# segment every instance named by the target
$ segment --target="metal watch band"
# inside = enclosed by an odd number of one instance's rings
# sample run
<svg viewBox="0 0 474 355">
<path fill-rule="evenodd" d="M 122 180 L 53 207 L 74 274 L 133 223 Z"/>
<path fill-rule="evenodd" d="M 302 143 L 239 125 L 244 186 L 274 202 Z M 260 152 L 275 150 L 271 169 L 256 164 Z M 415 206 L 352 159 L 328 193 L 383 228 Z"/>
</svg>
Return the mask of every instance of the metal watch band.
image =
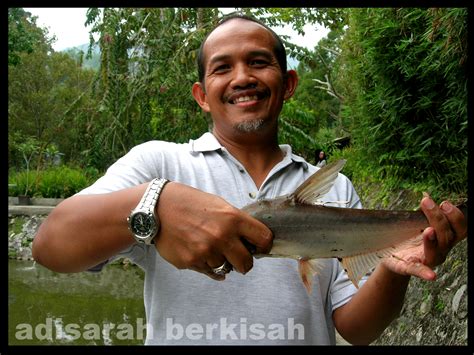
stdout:
<svg viewBox="0 0 474 355">
<path fill-rule="evenodd" d="M 155 206 L 163 188 L 168 181 L 167 179 L 161 178 L 156 178 L 151 181 L 137 207 L 137 209 L 148 210 L 154 210 Z"/>
<path fill-rule="evenodd" d="M 159 178 L 155 178 L 148 185 L 141 199 L 135 209 L 131 211 L 131 213 L 127 220 L 129 228 L 137 242 L 148 244 L 154 244 L 154 239 L 160 228 L 160 222 L 155 212 L 155 208 L 163 188 L 169 181 L 167 179 Z"/>
</svg>

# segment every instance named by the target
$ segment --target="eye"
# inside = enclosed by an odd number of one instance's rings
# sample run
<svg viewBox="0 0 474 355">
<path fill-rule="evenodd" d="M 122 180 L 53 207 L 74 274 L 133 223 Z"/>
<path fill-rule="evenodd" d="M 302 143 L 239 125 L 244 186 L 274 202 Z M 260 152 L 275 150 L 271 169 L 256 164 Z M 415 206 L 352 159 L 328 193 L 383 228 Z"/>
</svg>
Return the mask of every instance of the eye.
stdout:
<svg viewBox="0 0 474 355">
<path fill-rule="evenodd" d="M 216 73 L 223 73 L 229 70 L 230 68 L 231 67 L 227 64 L 220 64 L 222 65 L 218 65 L 214 68 L 213 72 Z"/>
<path fill-rule="evenodd" d="M 256 67 L 264 67 L 268 65 L 268 61 L 264 59 L 254 59 L 250 61 L 250 65 Z"/>
</svg>

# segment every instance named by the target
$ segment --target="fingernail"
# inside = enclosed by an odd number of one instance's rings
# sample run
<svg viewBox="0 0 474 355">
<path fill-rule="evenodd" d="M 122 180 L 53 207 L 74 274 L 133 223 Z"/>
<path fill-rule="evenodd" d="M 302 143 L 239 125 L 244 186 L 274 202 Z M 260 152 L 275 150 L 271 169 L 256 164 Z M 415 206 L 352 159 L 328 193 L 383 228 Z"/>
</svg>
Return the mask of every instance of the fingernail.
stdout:
<svg viewBox="0 0 474 355">
<path fill-rule="evenodd" d="M 249 261 L 251 262 L 247 262 L 245 265 L 244 275 L 245 274 L 247 273 L 252 269 L 253 265 L 253 261 Z"/>
<path fill-rule="evenodd" d="M 273 235 L 272 231 L 268 230 L 267 230 L 263 233 L 263 237 L 267 240 L 270 241 L 272 239 L 272 235 Z"/>
<path fill-rule="evenodd" d="M 441 203 L 440 207 L 444 212 L 448 213 L 452 211 L 452 207 L 451 203 L 447 202 L 449 201 L 445 201 Z"/>
<path fill-rule="evenodd" d="M 433 209 L 435 206 L 434 202 L 431 198 L 428 193 L 424 192 L 423 193 L 424 199 L 423 203 L 425 207 L 425 208 L 429 209 Z"/>
<path fill-rule="evenodd" d="M 436 236 L 433 229 L 431 229 L 430 232 L 429 236 L 428 234 L 428 238 L 430 241 L 434 241 L 436 240 Z"/>
</svg>

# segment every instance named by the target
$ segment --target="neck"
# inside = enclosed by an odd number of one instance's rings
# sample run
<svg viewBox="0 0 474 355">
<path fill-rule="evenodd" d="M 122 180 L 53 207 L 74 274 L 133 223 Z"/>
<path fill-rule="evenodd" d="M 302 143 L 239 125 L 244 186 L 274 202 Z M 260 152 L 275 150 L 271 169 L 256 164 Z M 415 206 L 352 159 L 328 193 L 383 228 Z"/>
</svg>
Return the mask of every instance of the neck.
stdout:
<svg viewBox="0 0 474 355">
<path fill-rule="evenodd" d="M 222 146 L 224 146 L 229 152 L 234 157 L 243 165 L 252 178 L 258 189 L 260 187 L 270 171 L 275 165 L 283 159 L 283 153 L 279 147 L 276 134 L 269 139 L 265 139 L 263 136 L 235 140 L 220 136 L 214 130 L 214 134 Z"/>
</svg>

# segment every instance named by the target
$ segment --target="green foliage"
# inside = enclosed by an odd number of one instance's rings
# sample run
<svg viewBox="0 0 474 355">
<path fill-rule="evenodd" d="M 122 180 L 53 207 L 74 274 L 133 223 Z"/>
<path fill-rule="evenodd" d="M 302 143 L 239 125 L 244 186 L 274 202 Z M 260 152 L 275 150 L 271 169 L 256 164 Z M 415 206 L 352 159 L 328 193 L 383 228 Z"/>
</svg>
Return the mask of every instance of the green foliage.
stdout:
<svg viewBox="0 0 474 355">
<path fill-rule="evenodd" d="M 21 8 L 8 8 L 8 64 L 15 66 L 21 62 L 21 53 L 32 53 L 35 48 L 43 44 L 49 44 L 45 42 L 45 36 L 47 32 L 40 29 L 36 26 L 36 17 L 32 17 L 30 13 L 26 12 Z"/>
<path fill-rule="evenodd" d="M 81 144 L 87 144 L 87 134 L 90 129 L 95 116 L 94 107 L 94 98 L 87 95 L 90 90 L 93 72 L 81 69 L 67 54 L 46 52 L 40 49 L 29 54 L 20 54 L 22 61 L 18 65 L 9 67 L 9 93 L 8 97 L 9 107 L 9 138 L 13 139 L 9 147 L 9 165 L 20 168 L 23 160 L 15 151 L 25 138 L 29 136 L 34 137 L 39 142 L 40 150 L 52 144 L 70 159 L 74 159 Z M 34 163 L 39 166 L 40 161 Z M 41 159 L 41 155 L 36 156 Z"/>
<path fill-rule="evenodd" d="M 97 34 L 99 38 L 97 44 L 92 36 L 88 52 L 85 58 L 91 57 L 95 48 L 100 47 L 100 68 L 96 74 L 83 68 L 84 52 L 55 53 L 42 47 L 27 55 L 23 54 L 22 65 L 9 71 L 9 130 L 13 138 L 17 132 L 23 136 L 35 136 L 43 148 L 53 143 L 69 162 L 77 162 L 84 166 L 94 166 L 102 171 L 135 145 L 151 139 L 159 139 L 180 142 L 197 137 L 209 129 L 209 120 L 192 98 L 190 88 L 197 79 L 196 62 L 197 51 L 205 35 L 221 16 L 217 8 L 89 8 L 85 23 L 92 26 L 91 34 Z M 291 111 L 282 124 L 284 137 L 297 144 L 297 152 L 312 158 L 314 146 L 313 138 L 318 128 L 314 117 L 326 115 L 330 105 L 307 105 L 301 100 Z M 302 32 L 306 23 L 330 23 L 335 29 L 336 19 L 340 19 L 337 11 L 312 9 L 248 8 L 241 11 L 261 16 L 271 25 L 291 23 L 298 32 Z M 21 163 L 17 150 L 19 140 L 15 138 L 9 146 L 9 165 L 20 169 Z M 286 41 L 291 51 L 298 54 L 302 60 L 308 52 Z M 42 154 L 34 164 L 39 167 L 42 163 Z M 317 121 L 327 121 L 326 117 Z"/>
<path fill-rule="evenodd" d="M 22 171 L 17 173 L 9 174 L 9 196 L 33 196 L 33 192 L 31 184 L 31 181 L 33 181 L 35 176 L 35 172 Z"/>
<path fill-rule="evenodd" d="M 410 189 L 415 195 L 427 190 L 436 198 L 467 195 L 467 9 L 387 8 L 242 8 L 242 12 L 256 15 L 272 27 L 287 24 L 301 34 L 306 24 L 323 24 L 332 31 L 311 50 L 294 45 L 284 38 L 289 54 L 298 59 L 299 86 L 293 98 L 285 103 L 280 119 L 280 142 L 291 144 L 295 152 L 313 162 L 315 149 L 328 151 L 330 160 L 344 157 L 349 160 L 343 172 L 353 180 L 361 197 L 373 198 L 388 207 L 397 191 Z M 49 46 L 47 31 L 37 27 L 33 18 L 17 9 L 9 13 L 8 159 L 11 172 L 24 168 L 24 158 L 19 148 L 32 136 L 38 141 L 38 150 L 30 164 L 39 171 L 47 165 L 44 152 L 55 147 L 49 154 L 64 153 L 65 160 L 95 169 L 97 175 L 133 146 L 151 139 L 184 142 L 209 130 L 209 121 L 192 98 L 189 88 L 197 79 L 195 62 L 198 48 L 205 35 L 221 16 L 217 8 L 90 8 L 85 21 L 100 38 L 96 44 L 92 38 L 86 58 L 92 56 L 93 48 L 100 47 L 100 67 L 96 72 L 84 69 L 84 52 L 55 53 Z M 334 138 L 350 135 L 352 146 L 341 151 L 333 144 Z M 30 171 L 34 192 L 38 194 L 39 176 Z"/>
<path fill-rule="evenodd" d="M 38 193 L 42 196 L 54 198 L 63 198 L 71 196 L 84 188 L 88 185 L 88 181 L 81 171 L 63 166 L 61 167 L 53 168 L 43 172 L 38 185 Z"/>
<path fill-rule="evenodd" d="M 298 106 L 297 102 L 293 100 L 289 100 L 285 104 L 280 115 L 280 120 L 279 137 L 280 143 L 290 144 L 296 153 L 303 156 L 309 160 L 313 158 L 315 149 L 318 149 L 318 142 L 314 139 L 314 135 L 318 126 L 316 117 L 311 110 L 302 109 Z"/>
<path fill-rule="evenodd" d="M 103 9 L 89 9 L 86 22 L 92 25 L 92 33 L 98 33 L 101 56 L 101 63 L 95 90 L 100 101 L 98 107 L 99 116 L 95 122 L 93 129 L 93 140 L 87 150 L 83 150 L 84 155 L 93 155 L 92 163 L 101 168 L 105 168 L 135 145 L 151 139 L 159 139 L 183 142 L 206 131 L 209 124 L 190 94 L 190 88 L 197 79 L 195 64 L 196 54 L 207 27 L 213 24 L 217 18 L 217 9 L 141 8 L 107 8 Z M 91 48 L 95 44 L 91 36 Z"/>
<path fill-rule="evenodd" d="M 66 198 L 73 195 L 89 185 L 99 177 L 99 174 L 93 169 L 86 170 L 64 166 L 58 166 L 39 171 L 28 172 L 24 171 L 16 172 L 10 172 L 9 177 L 9 184 L 15 185 L 9 188 L 9 196 L 17 196 L 22 194 L 29 181 L 37 181 L 34 185 L 29 184 L 28 194 L 30 196 L 49 198 Z"/>
<path fill-rule="evenodd" d="M 362 151 L 365 164 L 369 165 L 381 180 L 390 182 L 399 187 L 405 184 L 430 186 L 446 193 L 450 191 L 467 193 L 467 10 L 462 8 L 452 9 L 417 9 L 413 8 L 385 9 L 352 9 L 348 17 L 348 28 L 343 41 L 340 62 L 340 87 L 344 87 L 345 107 L 342 114 L 352 122 L 352 139 L 356 147 Z"/>
</svg>

